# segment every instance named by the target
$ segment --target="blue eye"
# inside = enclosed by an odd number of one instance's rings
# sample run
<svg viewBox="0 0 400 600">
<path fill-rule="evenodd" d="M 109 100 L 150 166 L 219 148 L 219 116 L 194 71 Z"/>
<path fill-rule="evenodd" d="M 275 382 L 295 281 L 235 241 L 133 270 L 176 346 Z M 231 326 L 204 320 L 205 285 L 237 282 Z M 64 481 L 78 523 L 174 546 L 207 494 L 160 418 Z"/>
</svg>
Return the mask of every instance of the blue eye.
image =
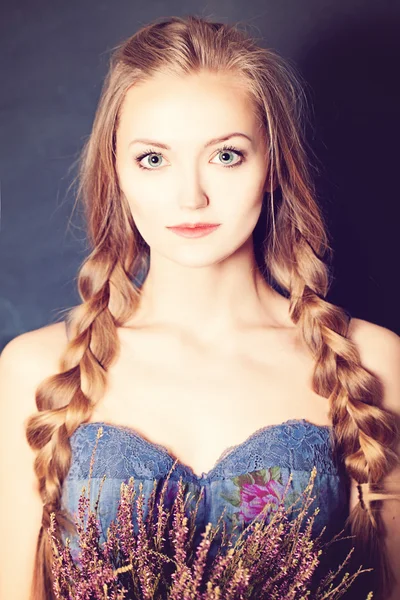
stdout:
<svg viewBox="0 0 400 600">
<path fill-rule="evenodd" d="M 235 153 L 242 159 L 232 164 L 224 164 L 228 168 L 232 168 L 240 165 L 244 162 L 245 158 L 245 152 L 241 151 L 234 147 L 225 145 L 222 148 L 218 149 L 217 154 L 224 154 Z M 136 157 L 135 156 L 135 160 L 138 164 L 139 168 L 147 170 L 159 170 L 156 168 L 146 167 L 139 163 L 144 159 L 149 156 L 156 156 L 162 158 L 162 154 L 151 149 L 148 149 L 143 153 Z M 155 166 L 158 167 L 157 163 Z"/>
<path fill-rule="evenodd" d="M 224 147 L 219 150 L 218 149 L 218 154 L 225 154 L 225 155 L 233 152 L 237 154 L 237 155 L 241 157 L 241 160 L 232 164 L 227 164 L 226 166 L 230 168 L 233 167 L 238 166 L 244 162 L 244 152 L 239 151 L 239 150 L 232 146 L 224 146 Z"/>
<path fill-rule="evenodd" d="M 145 157 L 153 155 L 158 157 L 162 157 L 162 153 L 158 153 L 149 149 L 149 150 L 136 157 L 135 158 L 136 162 L 137 162 L 139 167 L 143 169 L 150 170 L 156 170 L 151 168 L 145 167 L 139 163 Z"/>
</svg>

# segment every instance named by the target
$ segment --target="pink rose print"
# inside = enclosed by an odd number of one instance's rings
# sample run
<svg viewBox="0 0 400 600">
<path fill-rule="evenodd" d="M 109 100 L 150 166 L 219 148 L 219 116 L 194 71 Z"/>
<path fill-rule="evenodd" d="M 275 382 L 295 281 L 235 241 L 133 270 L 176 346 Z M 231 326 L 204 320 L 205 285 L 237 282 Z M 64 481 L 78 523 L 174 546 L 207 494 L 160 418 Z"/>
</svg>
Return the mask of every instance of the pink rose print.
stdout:
<svg viewBox="0 0 400 600">
<path fill-rule="evenodd" d="M 271 512 L 275 512 L 281 499 L 285 488 L 277 481 L 272 479 L 262 484 L 250 483 L 244 483 L 240 488 L 240 507 L 239 516 L 246 522 L 252 521 L 263 509 L 267 503 L 269 506 L 264 515 L 269 516 Z"/>
</svg>

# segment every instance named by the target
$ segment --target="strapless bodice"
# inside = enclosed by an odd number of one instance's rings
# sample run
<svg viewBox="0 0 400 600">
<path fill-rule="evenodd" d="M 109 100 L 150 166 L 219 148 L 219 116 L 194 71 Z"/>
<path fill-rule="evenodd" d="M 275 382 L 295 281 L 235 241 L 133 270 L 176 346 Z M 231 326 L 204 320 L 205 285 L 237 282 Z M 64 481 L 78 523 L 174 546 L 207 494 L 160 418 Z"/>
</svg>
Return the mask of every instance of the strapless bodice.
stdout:
<svg viewBox="0 0 400 600">
<path fill-rule="evenodd" d="M 319 511 L 315 518 L 313 532 L 317 536 L 326 525 L 325 537 L 331 536 L 341 530 L 348 515 L 349 491 L 348 479 L 343 466 L 333 452 L 333 427 L 314 424 L 304 419 L 292 419 L 280 424 L 263 427 L 240 444 L 226 449 L 210 471 L 197 476 L 191 468 L 178 461 L 170 474 L 166 500 L 174 498 L 179 478 L 184 482 L 186 493 L 191 493 L 195 502 L 202 490 L 196 521 L 199 537 L 209 521 L 215 525 L 225 508 L 224 520 L 228 528 L 237 525 L 239 532 L 259 514 L 266 503 L 270 503 L 269 514 L 278 505 L 291 473 L 292 479 L 284 505 L 289 506 L 302 493 L 309 482 L 311 472 L 314 466 L 317 470 L 312 495 L 315 499 L 309 510 L 310 515 L 318 505 Z M 90 422 L 81 424 L 70 438 L 72 453 L 70 469 L 63 483 L 62 506 L 68 509 L 73 517 L 77 514 L 79 497 L 84 486 L 88 485 L 90 462 L 99 428 L 103 427 L 103 434 L 99 439 L 94 461 L 90 489 L 90 505 L 93 510 L 102 478 L 106 476 L 101 491 L 98 512 L 102 544 L 106 539 L 108 526 L 116 518 L 122 482 L 127 483 L 133 476 L 136 492 L 141 484 L 145 500 L 149 499 L 155 480 L 160 489 L 176 460 L 164 446 L 150 442 L 129 427 Z M 77 558 L 78 548 L 76 540 L 71 539 L 72 557 Z"/>
</svg>

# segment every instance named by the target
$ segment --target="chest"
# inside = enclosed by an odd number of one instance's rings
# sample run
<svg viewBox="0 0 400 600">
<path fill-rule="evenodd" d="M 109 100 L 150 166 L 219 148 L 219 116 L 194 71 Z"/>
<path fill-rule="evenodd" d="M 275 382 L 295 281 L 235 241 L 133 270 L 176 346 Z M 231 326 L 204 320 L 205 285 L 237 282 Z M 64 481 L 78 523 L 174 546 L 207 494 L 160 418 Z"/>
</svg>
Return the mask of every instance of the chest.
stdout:
<svg viewBox="0 0 400 600">
<path fill-rule="evenodd" d="M 109 372 L 106 392 L 92 415 L 91 420 L 128 426 L 150 442 L 164 445 L 173 457 L 192 468 L 195 473 L 207 472 L 227 448 L 240 444 L 261 427 L 281 423 L 289 419 L 304 419 L 322 425 L 330 425 L 328 400 L 317 395 L 311 389 L 313 360 L 302 347 L 289 342 L 285 336 L 257 335 L 244 337 L 235 344 L 204 349 L 185 344 L 175 338 L 159 336 L 136 337 L 133 345 L 122 337 L 121 353 Z"/>
</svg>

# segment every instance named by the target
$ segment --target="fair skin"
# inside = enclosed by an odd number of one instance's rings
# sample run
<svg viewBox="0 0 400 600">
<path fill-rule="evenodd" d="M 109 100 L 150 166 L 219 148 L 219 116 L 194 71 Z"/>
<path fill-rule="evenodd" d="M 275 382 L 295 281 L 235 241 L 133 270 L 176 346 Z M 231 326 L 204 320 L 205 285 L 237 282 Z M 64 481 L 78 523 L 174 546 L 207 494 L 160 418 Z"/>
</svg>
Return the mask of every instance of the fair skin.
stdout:
<svg viewBox="0 0 400 600">
<path fill-rule="evenodd" d="M 109 372 L 109 391 L 91 419 L 126 423 L 149 439 L 162 444 L 198 474 L 208 471 L 226 448 L 241 443 L 263 425 L 279 423 L 290 418 L 305 418 L 318 424 L 328 425 L 328 402 L 310 390 L 312 358 L 289 316 L 289 302 L 266 283 L 256 267 L 252 235 L 260 214 L 265 190 L 269 183 L 266 140 L 260 131 L 247 95 L 232 77 L 202 73 L 184 79 L 158 76 L 128 91 L 122 107 L 116 140 L 116 166 L 120 188 L 128 203 L 137 227 L 150 248 L 150 269 L 142 288 L 140 305 L 133 318 L 118 331 L 125 353 Z M 202 221 L 222 224 L 211 235 L 201 238 L 181 238 L 165 227 L 181 223 Z M 223 153 L 221 141 L 206 147 L 208 141 L 233 132 L 242 132 L 252 139 L 235 136 L 227 142 L 245 155 L 243 160 L 234 150 Z M 170 151 L 153 144 L 133 141 L 143 138 L 169 145 Z M 132 380 L 135 388 L 134 414 L 127 390 L 132 390 Z M 276 398 L 280 387 L 281 404 L 266 403 L 265 398 Z M 229 163 L 242 163 L 230 169 L 223 163 Z M 293 374 L 289 382 L 283 373 L 289 371 Z M 151 147 L 153 155 L 141 157 Z M 148 159 L 155 158 L 155 167 Z M 140 169 L 137 160 L 147 169 Z"/>
<path fill-rule="evenodd" d="M 264 140 L 258 136 L 246 96 L 230 79 L 203 75 L 184 80 L 158 77 L 126 94 L 117 139 L 117 168 L 120 186 L 128 201 L 138 229 L 151 248 L 151 264 L 138 311 L 127 325 L 116 330 L 121 342 L 120 353 L 108 371 L 106 393 L 90 418 L 130 427 L 152 442 L 160 443 L 198 474 L 211 468 L 222 451 L 229 446 L 239 444 L 260 427 L 300 417 L 320 425 L 330 424 L 328 400 L 317 395 L 310 387 L 314 361 L 288 314 L 288 301 L 272 290 L 255 271 L 250 237 L 259 216 L 268 166 L 264 158 Z M 60 372 L 60 360 L 68 343 L 64 321 L 21 334 L 8 343 L 0 355 L 0 534 L 8 543 L 0 545 L 0 597 L 26 600 L 31 582 L 20 573 L 33 573 L 33 559 L 42 516 L 42 502 L 33 466 L 36 454 L 26 443 L 25 427 L 28 417 L 37 411 L 35 392 L 44 379 Z M 382 382 L 382 406 L 400 419 L 400 338 L 391 330 L 353 317 L 348 335 L 359 351 L 361 364 Z M 387 534 L 385 539 L 394 572 L 400 572 L 400 532 L 399 501 L 387 500 L 382 503 L 382 515 Z M 247 160 L 240 167 L 227 168 L 217 146 L 203 147 L 211 138 L 239 130 L 254 138 L 253 144 L 238 137 L 225 142 L 247 152 Z M 221 227 L 205 238 L 187 239 L 179 237 L 164 228 L 184 221 L 203 221 L 221 222 Z M 170 144 L 172 150 L 154 149 L 164 157 L 153 167 L 148 156 L 141 163 L 160 172 L 141 171 L 133 158 L 148 148 L 149 144 L 128 147 L 131 139 L 145 137 Z M 356 482 L 351 482 L 350 511 L 357 502 Z M 400 481 L 400 468 L 391 473 L 388 483 Z M 400 596 L 400 581 L 390 597 L 383 600 L 397 600 Z M 229 164 L 240 160 L 233 152 Z"/>
<path fill-rule="evenodd" d="M 132 87 L 126 94 L 117 135 L 116 162 L 120 187 L 128 202 L 136 225 L 151 249 L 150 270 L 142 289 L 140 314 L 135 315 L 135 323 L 157 324 L 184 332 L 192 341 L 207 344 L 233 343 L 239 332 L 246 328 L 277 325 L 282 319 L 283 304 L 279 294 L 266 284 L 255 267 L 252 233 L 259 217 L 265 188 L 267 184 L 266 141 L 258 130 L 254 112 L 249 109 L 249 98 L 232 76 L 203 73 L 184 79 L 158 75 L 144 85 Z M 203 221 L 222 224 L 210 236 L 192 239 L 179 237 L 165 227 L 186 222 L 199 222 Z M 233 132 L 244 132 L 252 141 L 237 136 L 225 141 L 247 154 L 240 166 L 241 156 L 229 150 L 227 158 L 219 149 L 223 142 L 204 147 L 209 140 Z M 163 156 L 150 162 L 151 155 L 142 159 L 141 164 L 149 170 L 140 169 L 134 158 L 150 147 Z M 172 147 L 168 151 L 152 144 L 130 143 L 139 137 L 162 142 Z M 225 166 L 232 163 L 239 165 L 231 168 Z"/>
</svg>

